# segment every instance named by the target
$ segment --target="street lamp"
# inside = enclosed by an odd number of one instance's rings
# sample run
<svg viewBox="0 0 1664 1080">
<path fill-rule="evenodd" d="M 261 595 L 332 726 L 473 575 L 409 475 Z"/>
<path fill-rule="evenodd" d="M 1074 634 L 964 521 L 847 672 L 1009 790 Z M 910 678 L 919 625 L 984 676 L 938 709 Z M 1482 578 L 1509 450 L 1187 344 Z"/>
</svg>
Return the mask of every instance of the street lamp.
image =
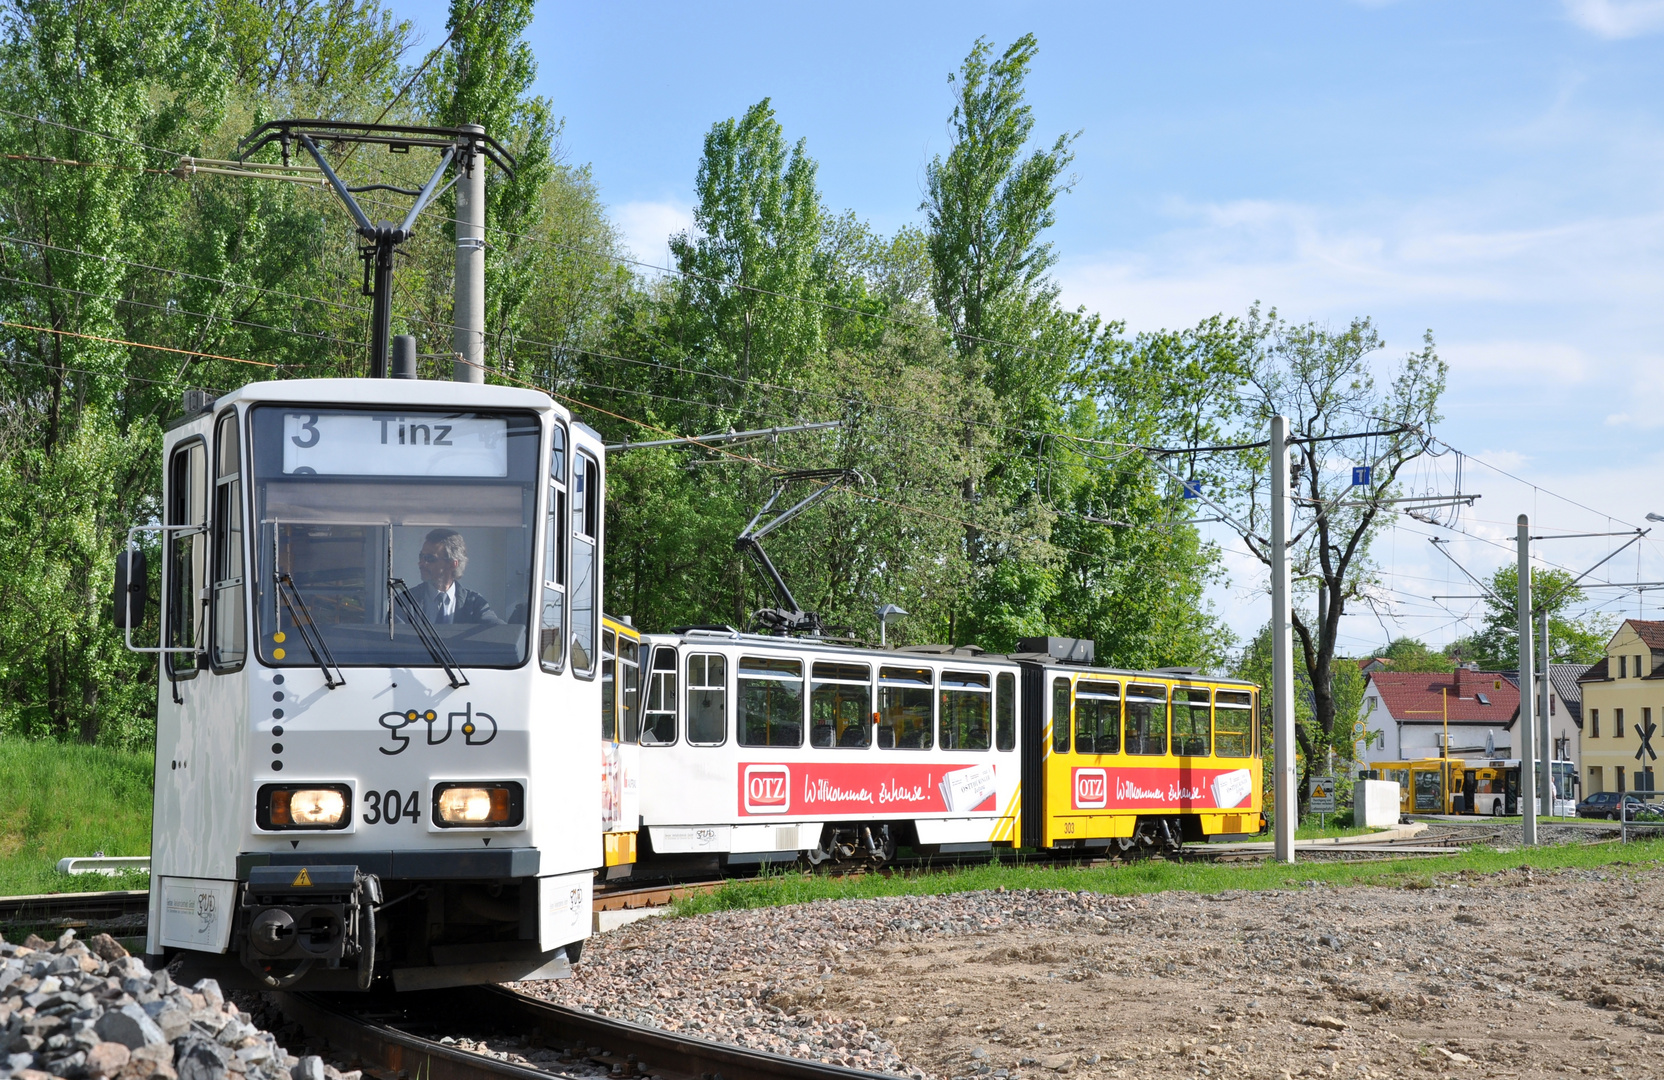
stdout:
<svg viewBox="0 0 1664 1080">
<path fill-rule="evenodd" d="M 1646 520 L 1654 522 L 1664 522 L 1664 515 L 1660 515 L 1656 513 L 1650 512 L 1646 514 Z"/>
<path fill-rule="evenodd" d="M 910 613 L 894 604 L 886 604 L 876 609 L 875 613 L 880 623 L 881 637 L 881 647 L 887 647 L 887 627 L 890 623 L 898 620 Z"/>
</svg>

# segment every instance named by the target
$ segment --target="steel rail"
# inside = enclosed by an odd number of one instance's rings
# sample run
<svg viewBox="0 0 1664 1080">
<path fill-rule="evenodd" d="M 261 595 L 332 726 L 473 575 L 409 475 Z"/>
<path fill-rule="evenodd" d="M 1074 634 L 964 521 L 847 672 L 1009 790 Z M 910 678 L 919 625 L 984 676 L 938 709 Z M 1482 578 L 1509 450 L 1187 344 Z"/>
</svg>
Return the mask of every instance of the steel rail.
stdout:
<svg viewBox="0 0 1664 1080">
<path fill-rule="evenodd" d="M 510 1033 L 612 1069 L 614 1077 L 653 1077 L 669 1080 L 698 1080 L 720 1076 L 722 1080 L 871 1080 L 878 1074 L 692 1038 L 559 1006 L 494 985 L 399 994 L 396 998 L 342 994 L 283 993 L 274 995 L 283 1014 L 302 1029 L 389 1071 L 424 1080 L 548 1080 L 549 1072 L 532 1066 L 512 1064 L 434 1041 L 442 1035 L 473 1037 L 485 1033 Z"/>
<path fill-rule="evenodd" d="M 121 924 L 137 918 L 142 919 L 148 916 L 149 892 L 144 890 L 115 890 L 108 891 L 8 896 L 0 897 L 0 928 L 21 927 L 41 927 L 78 928 L 114 924 L 125 930 Z"/>
</svg>

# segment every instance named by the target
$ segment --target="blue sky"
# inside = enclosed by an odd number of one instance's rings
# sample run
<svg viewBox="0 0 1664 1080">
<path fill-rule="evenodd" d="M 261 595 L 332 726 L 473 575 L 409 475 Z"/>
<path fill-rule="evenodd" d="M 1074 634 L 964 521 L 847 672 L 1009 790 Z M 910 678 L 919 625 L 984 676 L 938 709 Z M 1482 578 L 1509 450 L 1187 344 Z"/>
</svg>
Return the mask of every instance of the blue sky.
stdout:
<svg viewBox="0 0 1664 1080">
<path fill-rule="evenodd" d="M 1041 50 L 1028 87 L 1040 137 L 1078 131 L 1075 189 L 1062 202 L 1054 235 L 1064 298 L 1140 329 L 1184 325 L 1261 300 L 1290 318 L 1340 324 L 1366 314 L 1383 330 L 1391 360 L 1432 330 L 1452 371 L 1440 436 L 1470 454 L 1465 487 L 1484 496 L 1451 537 L 1456 557 L 1481 574 L 1508 557 L 1497 544 L 1523 511 L 1554 532 L 1621 530 L 1664 508 L 1659 442 L 1664 430 L 1664 0 L 1560 0 L 1247 3 L 582 4 L 543 2 L 529 34 L 540 66 L 538 87 L 564 119 L 567 160 L 588 164 L 628 243 L 643 260 L 663 262 L 666 235 L 687 223 L 701 139 L 711 124 L 770 96 L 789 138 L 806 137 L 828 206 L 853 210 L 883 231 L 918 220 L 925 163 L 947 146 L 948 78 L 979 35 L 1003 46 L 1025 31 L 1037 34 Z M 1381 540 L 1377 611 L 1349 617 L 1342 646 L 1361 651 L 1400 631 L 1441 643 L 1463 632 L 1471 602 L 1433 602 L 1429 596 L 1473 591 L 1427 543 L 1428 528 L 1405 518 Z M 1228 551 L 1231 584 L 1214 590 L 1215 604 L 1241 634 L 1266 618 L 1257 569 Z M 1650 538 L 1608 565 L 1612 581 L 1664 580 L 1664 545 Z M 1622 541 L 1602 538 L 1544 543 L 1545 557 L 1580 570 Z M 444 36 L 444 4 L 393 0 L 433 44 Z M 1609 590 L 1595 593 L 1606 611 L 1660 617 L 1659 602 Z"/>
</svg>

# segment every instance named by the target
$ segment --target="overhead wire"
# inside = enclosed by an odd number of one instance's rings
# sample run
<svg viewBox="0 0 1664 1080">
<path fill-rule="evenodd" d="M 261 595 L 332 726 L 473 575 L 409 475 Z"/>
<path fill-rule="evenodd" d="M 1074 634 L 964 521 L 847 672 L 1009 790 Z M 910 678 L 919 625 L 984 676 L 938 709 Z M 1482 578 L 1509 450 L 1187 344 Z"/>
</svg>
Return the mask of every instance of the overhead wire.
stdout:
<svg viewBox="0 0 1664 1080">
<path fill-rule="evenodd" d="M 723 288 L 735 289 L 868 319 L 948 334 L 958 340 L 997 346 L 1046 355 L 1056 356 L 1061 354 L 1056 350 L 1047 350 L 1029 343 L 1007 341 L 953 330 L 928 319 L 901 318 L 890 314 L 862 309 L 821 299 L 771 290 L 745 283 L 735 282 L 673 267 L 669 267 L 531 234 L 518 233 L 498 228 L 490 231 L 517 239 L 523 239 L 546 246 L 577 252 L 622 265 L 632 266 L 713 284 Z M 690 369 L 682 365 L 674 365 L 602 352 L 569 343 L 540 342 L 521 335 L 513 335 L 516 340 L 546 348 L 633 364 L 641 364 L 690 375 L 728 380 L 747 386 L 758 386 L 804 396 L 834 396 L 827 392 L 767 383 L 760 380 L 742 380 L 715 372 Z M 1124 446 L 1130 451 L 1146 451 L 1152 449 L 1114 440 L 1100 440 L 1071 433 L 1038 432 L 965 417 L 940 417 L 955 423 L 980 424 L 999 430 L 1031 436 L 1050 436 L 1079 444 L 1112 445 Z M 273 289 L 244 282 L 238 282 L 122 260 L 115 261 L 161 272 L 220 282 L 234 287 L 254 289 L 274 295 L 284 295 L 292 299 L 321 303 L 348 310 L 362 311 L 362 307 Z M 1430 436 L 1429 440 L 1472 460 L 1477 464 L 1589 513 L 1600 515 L 1599 511 L 1579 501 L 1522 478 L 1490 462 L 1458 450 L 1445 440 Z M 176 152 L 142 142 L 6 109 L 0 108 L 0 112 L 31 122 L 44 124 L 142 148 L 176 157 L 181 156 Z M 436 48 L 383 112 L 382 117 L 410 87 L 421 71 L 454 35 L 454 31 Z M 40 156 L 28 156 L 28 160 L 39 160 L 44 164 L 72 164 L 88 166 L 127 167 L 104 163 L 71 161 Z M 212 357 L 259 365 L 263 362 L 186 350 L 173 350 L 205 357 Z M 1466 534 L 1473 539 L 1501 547 L 1499 542 L 1472 534 Z M 112 257 L 77 251 L 72 253 L 93 258 L 108 259 Z M 163 348 L 135 342 L 118 342 L 141 348 Z M 477 0 L 468 17 L 479 9 L 484 0 Z M 1467 533 L 1452 523 L 1444 526 L 1458 532 Z M 66 250 L 55 245 L 41 244 L 40 246 L 56 250 Z M 901 407 L 876 403 L 879 408 L 897 409 Z M 614 392 L 633 392 L 618 388 L 609 388 Z M 6 238 L 25 243 L 31 242 L 20 238 Z M 1545 563 L 1567 570 L 1544 558 Z M 440 325 L 431 320 L 420 320 L 431 325 Z M 170 172 L 166 170 L 146 169 L 151 172 Z M 630 417 L 620 417 L 628 422 L 635 423 Z M 1619 522 L 1624 519 L 1603 515 Z M 722 406 L 702 403 L 713 408 Z M 921 410 L 900 410 L 917 413 Z M 79 335 L 95 339 L 94 335 Z"/>
<path fill-rule="evenodd" d="M 365 349 L 368 344 L 322 334 L 220 315 L 191 311 L 125 297 L 110 298 L 95 292 L 22 279 L 0 274 L 0 280 L 23 286 L 100 299 L 109 299 L 112 303 L 141 307 L 162 312 L 167 315 L 191 317 L 308 338 L 358 349 Z"/>
<path fill-rule="evenodd" d="M 274 369 L 282 367 L 277 364 L 232 356 L 167 346 L 163 346 L 73 331 L 30 325 L 0 318 L 0 326 L 130 347 L 211 359 L 224 360 L 242 364 Z M 113 375 L 109 377 L 126 377 Z"/>
</svg>

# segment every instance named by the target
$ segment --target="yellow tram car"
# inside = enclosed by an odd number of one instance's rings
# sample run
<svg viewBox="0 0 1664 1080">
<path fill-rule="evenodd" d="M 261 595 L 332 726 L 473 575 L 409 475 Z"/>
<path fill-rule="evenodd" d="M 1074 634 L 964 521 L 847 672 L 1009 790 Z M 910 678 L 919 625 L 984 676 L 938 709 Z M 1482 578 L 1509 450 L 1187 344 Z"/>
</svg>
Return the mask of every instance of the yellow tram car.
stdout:
<svg viewBox="0 0 1664 1080">
<path fill-rule="evenodd" d="M 1204 676 L 1190 669 L 1127 671 L 1091 667 L 1091 641 L 1052 638 L 1024 640 L 1025 652 L 1012 656 L 1023 665 L 1024 746 L 1023 751 L 1022 845 L 1026 847 L 1107 849 L 1112 852 L 1175 850 L 1185 842 L 1261 833 L 1265 828 L 1262 756 L 1257 723 L 1259 687 L 1247 682 Z"/>
<path fill-rule="evenodd" d="M 639 744 L 641 720 L 640 632 L 627 620 L 603 614 L 602 625 L 601 681 L 602 793 L 601 813 L 604 868 L 609 879 L 628 875 L 636 861 L 639 820 Z"/>
</svg>

